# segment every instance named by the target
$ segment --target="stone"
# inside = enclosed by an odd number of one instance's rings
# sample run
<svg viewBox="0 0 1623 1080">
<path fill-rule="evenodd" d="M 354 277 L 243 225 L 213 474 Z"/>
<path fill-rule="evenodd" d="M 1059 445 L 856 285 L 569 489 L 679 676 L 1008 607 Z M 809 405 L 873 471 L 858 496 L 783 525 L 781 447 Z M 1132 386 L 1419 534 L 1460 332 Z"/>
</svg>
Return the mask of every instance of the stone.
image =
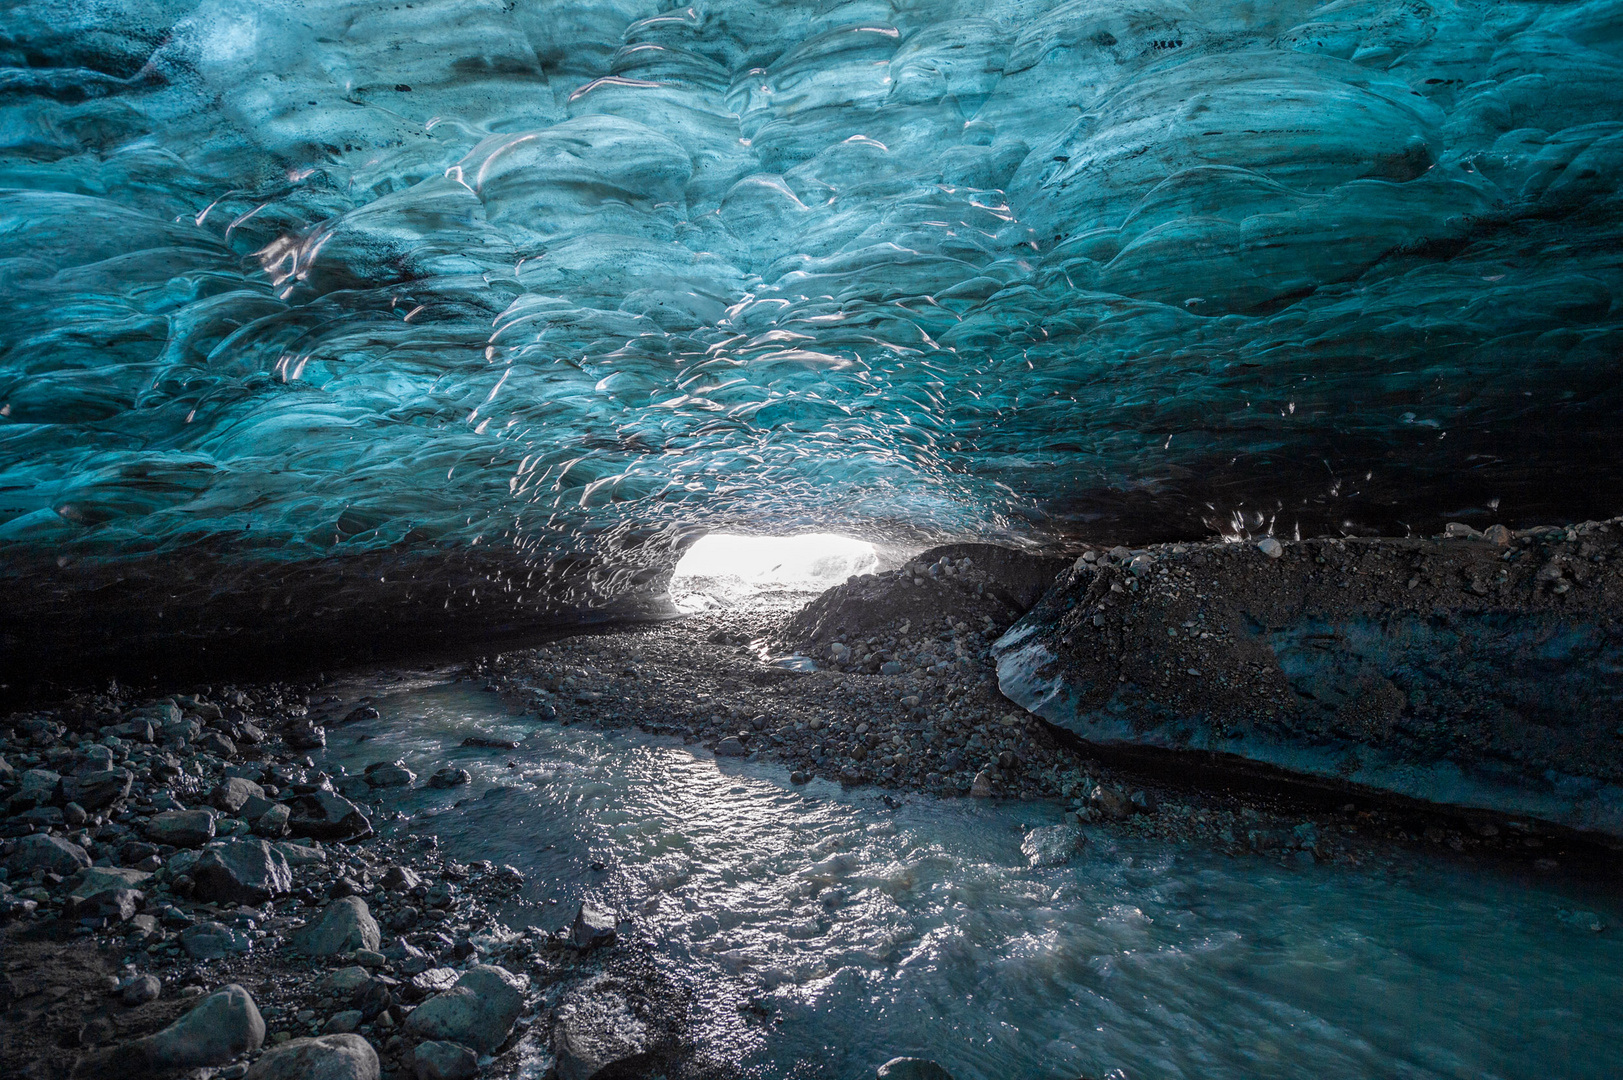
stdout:
<svg viewBox="0 0 1623 1080">
<path fill-rule="evenodd" d="M 298 750 L 320 749 L 326 747 L 326 738 L 324 728 L 318 725 L 308 724 L 303 724 L 290 728 L 284 735 L 284 739 L 289 747 Z"/>
<path fill-rule="evenodd" d="M 64 909 L 65 916 L 72 919 L 121 923 L 130 919 L 139 912 L 145 902 L 145 895 L 142 891 L 126 888 L 109 888 L 81 898 L 73 898 Z"/>
<path fill-rule="evenodd" d="M 1088 805 L 1107 818 L 1114 820 L 1123 820 L 1132 815 L 1132 808 L 1128 799 L 1116 789 L 1103 785 L 1097 785 L 1088 797 Z"/>
<path fill-rule="evenodd" d="M 133 783 L 134 775 L 130 770 L 119 767 L 87 771 L 63 780 L 63 792 L 65 797 L 89 811 L 102 810 L 128 797 Z"/>
<path fill-rule="evenodd" d="M 74 843 L 46 834 L 35 834 L 17 839 L 5 862 L 6 869 L 14 876 L 25 876 L 36 870 L 43 870 L 65 876 L 71 875 L 91 865 L 92 860 L 84 848 Z"/>
<path fill-rule="evenodd" d="M 379 1080 L 380 1064 L 376 1051 L 366 1039 L 356 1034 L 338 1033 L 311 1038 L 292 1039 L 268 1051 L 248 1069 L 242 1080 Z"/>
<path fill-rule="evenodd" d="M 631 1072 L 638 1063 L 647 1061 L 654 1047 L 654 1040 L 646 1024 L 634 1014 L 625 996 L 607 979 L 599 976 L 566 995 L 554 1011 L 551 1043 L 558 1080 L 590 1080 L 607 1075 L 611 1070 Z"/>
<path fill-rule="evenodd" d="M 397 865 L 391 865 L 385 872 L 381 879 L 381 884 L 385 889 L 402 892 L 410 892 L 422 883 L 421 879 L 417 873 L 408 868 Z"/>
<path fill-rule="evenodd" d="M 77 1077 L 115 1078 L 223 1066 L 242 1055 L 256 1050 L 264 1043 L 266 1025 L 250 994 L 241 985 L 231 984 L 203 997 L 192 1009 L 169 1026 L 152 1035 L 81 1060 L 73 1075 Z"/>
<path fill-rule="evenodd" d="M 244 777 L 229 777 L 216 787 L 210 795 L 210 804 L 226 814 L 239 815 L 251 799 L 265 799 L 265 792 L 261 785 Z"/>
<path fill-rule="evenodd" d="M 289 842 L 280 842 L 272 845 L 284 856 L 291 868 L 309 865 L 323 864 L 327 861 L 325 851 L 318 845 L 306 845 Z"/>
<path fill-rule="evenodd" d="M 319 791 L 287 800 L 290 815 L 287 825 L 293 835 L 326 841 L 348 842 L 372 835 L 371 823 L 359 806 L 342 796 L 330 791 Z"/>
<path fill-rule="evenodd" d="M 429 1040 L 418 1044 L 413 1051 L 412 1065 L 416 1080 L 471 1080 L 478 1074 L 478 1057 L 473 1050 L 449 1041 Z"/>
<path fill-rule="evenodd" d="M 417 775 L 405 766 L 401 759 L 390 762 L 376 762 L 368 765 L 364 771 L 364 778 L 371 787 L 376 788 L 409 787 L 416 781 Z"/>
<path fill-rule="evenodd" d="M 289 830 L 291 811 L 286 805 L 278 803 L 273 805 L 262 814 L 252 820 L 251 829 L 257 835 L 269 838 L 284 836 Z"/>
<path fill-rule="evenodd" d="M 748 751 L 740 739 L 734 736 L 730 736 L 719 741 L 714 752 L 717 757 L 742 757 L 748 755 Z"/>
<path fill-rule="evenodd" d="M 1257 549 L 1270 559 L 1277 559 L 1282 556 L 1284 549 L 1282 544 L 1276 539 L 1272 537 L 1266 537 L 1256 543 Z"/>
<path fill-rule="evenodd" d="M 184 848 L 197 848 L 213 839 L 216 833 L 216 814 L 207 809 L 173 810 L 156 815 L 148 821 L 144 831 L 146 836 L 154 842 Z"/>
<path fill-rule="evenodd" d="M 108 889 L 138 889 L 152 877 L 150 873 L 131 868 L 90 866 L 78 872 L 67 882 L 70 897 L 85 898 Z"/>
<path fill-rule="evenodd" d="M 351 896 L 335 900 L 326 905 L 320 917 L 294 932 L 290 941 L 296 950 L 314 956 L 327 956 L 352 952 L 358 949 L 376 950 L 381 940 L 380 930 L 363 899 Z"/>
<path fill-rule="evenodd" d="M 206 921 L 186 928 L 180 935 L 181 946 L 190 958 L 198 960 L 220 959 L 229 955 L 250 953 L 253 947 L 253 938 L 243 932 L 214 921 Z"/>
<path fill-rule="evenodd" d="M 1072 825 L 1053 825 L 1030 830 L 1022 840 L 1021 849 L 1029 864 L 1034 867 L 1061 865 L 1071 860 L 1085 845 L 1086 837 L 1082 830 Z"/>
<path fill-rule="evenodd" d="M 460 1043 L 483 1053 L 492 1053 L 503 1043 L 522 1010 L 524 1001 L 524 983 L 504 969 L 493 965 L 478 965 L 465 972 L 452 987 L 418 1006 L 407 1019 L 407 1029 L 422 1038 Z"/>
<path fill-rule="evenodd" d="M 17 802 L 31 804 L 48 803 L 54 800 L 61 778 L 60 774 L 51 770 L 36 768 L 24 771 L 21 775 L 18 790 L 13 797 Z"/>
<path fill-rule="evenodd" d="M 292 887 L 291 870 L 284 856 L 263 839 L 238 838 L 209 844 L 191 871 L 197 897 L 207 901 L 256 906 L 290 891 Z"/>
<path fill-rule="evenodd" d="M 363 1021 L 363 1013 L 359 1010 L 344 1010 L 333 1015 L 323 1027 L 323 1033 L 328 1034 L 353 1033 Z"/>
<path fill-rule="evenodd" d="M 148 972 L 134 976 L 121 991 L 120 998 L 123 1004 L 128 1007 L 135 1007 L 156 1000 L 161 996 L 162 984 L 160 979 Z"/>
<path fill-rule="evenodd" d="M 437 770 L 429 779 L 428 784 L 431 788 L 446 789 L 471 783 L 472 779 L 471 775 L 466 769 L 450 766 L 446 766 Z"/>
<path fill-rule="evenodd" d="M 210 730 L 205 732 L 195 741 L 194 748 L 200 752 L 209 753 L 225 759 L 234 758 L 238 752 L 236 745 L 230 738 L 218 731 Z"/>
<path fill-rule="evenodd" d="M 613 944 L 617 936 L 617 921 L 612 911 L 591 902 L 583 902 L 578 908 L 572 924 L 570 935 L 571 941 L 578 948 L 590 948 Z"/>
<path fill-rule="evenodd" d="M 988 770 L 980 770 L 973 779 L 969 793 L 973 797 L 990 797 L 993 793 L 991 783 L 991 776 Z"/>
<path fill-rule="evenodd" d="M 912 1057 L 896 1057 L 880 1066 L 876 1074 L 878 1080 L 953 1080 L 952 1075 L 944 1068 L 932 1060 Z"/>
</svg>

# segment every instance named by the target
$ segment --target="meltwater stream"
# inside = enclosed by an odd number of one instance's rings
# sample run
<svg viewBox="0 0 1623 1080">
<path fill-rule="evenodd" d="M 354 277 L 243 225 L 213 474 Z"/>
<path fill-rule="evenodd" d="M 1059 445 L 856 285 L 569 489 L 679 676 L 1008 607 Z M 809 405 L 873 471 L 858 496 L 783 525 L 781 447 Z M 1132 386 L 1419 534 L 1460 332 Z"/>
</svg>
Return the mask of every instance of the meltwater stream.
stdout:
<svg viewBox="0 0 1623 1080">
<path fill-rule="evenodd" d="M 377 701 L 380 719 L 345 726 L 324 754 L 328 769 L 400 757 L 421 774 L 450 761 L 474 773 L 471 788 L 407 791 L 397 804 L 457 858 L 513 864 L 528 876 L 521 898 L 500 915 L 511 925 L 562 926 L 580 898 L 604 900 L 631 916 L 632 937 L 696 995 L 702 1053 L 757 1077 L 864 1078 L 892 1055 L 933 1056 L 960 1079 L 1123 1077 L 1133 1080 L 1252 1078 L 1570 1078 L 1615 1076 L 1623 1032 L 1623 944 L 1614 928 L 1595 934 L 1589 923 L 1623 924 L 1618 898 L 1512 871 L 1399 855 L 1378 867 L 1281 866 L 1267 859 L 1100 836 L 1070 865 L 1030 869 L 1020 853 L 1021 828 L 1059 821 L 1060 806 L 908 797 L 893 809 L 872 790 L 844 791 L 824 781 L 794 788 L 781 767 L 717 760 L 673 741 L 550 724 L 510 715 L 500 700 L 463 682 L 407 688 Z M 516 752 L 460 747 L 474 733 L 522 741 Z M 776 1013 L 776 1023 L 744 1019 L 749 1001 Z"/>
</svg>

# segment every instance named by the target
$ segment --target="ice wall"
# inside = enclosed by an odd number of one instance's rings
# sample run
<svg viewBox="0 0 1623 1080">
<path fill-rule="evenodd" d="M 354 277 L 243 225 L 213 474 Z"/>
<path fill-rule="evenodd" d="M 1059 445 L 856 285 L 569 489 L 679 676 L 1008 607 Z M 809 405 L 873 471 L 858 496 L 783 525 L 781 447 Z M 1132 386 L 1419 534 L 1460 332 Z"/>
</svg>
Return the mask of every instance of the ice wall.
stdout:
<svg viewBox="0 0 1623 1080">
<path fill-rule="evenodd" d="M 0 560 L 11 580 L 10 633 L 99 610 L 252 622 L 403 600 L 373 587 L 416 578 L 422 615 L 478 604 L 503 619 L 623 601 L 703 528 L 835 528 L 883 537 L 1432 529 L 1443 517 L 1580 518 L 1618 509 L 1619 170 L 1623 163 L 1623 3 L 1579 2 L 948 0 L 830 3 L 740 0 L 666 9 L 646 0 L 20 0 L 0 17 Z"/>
</svg>

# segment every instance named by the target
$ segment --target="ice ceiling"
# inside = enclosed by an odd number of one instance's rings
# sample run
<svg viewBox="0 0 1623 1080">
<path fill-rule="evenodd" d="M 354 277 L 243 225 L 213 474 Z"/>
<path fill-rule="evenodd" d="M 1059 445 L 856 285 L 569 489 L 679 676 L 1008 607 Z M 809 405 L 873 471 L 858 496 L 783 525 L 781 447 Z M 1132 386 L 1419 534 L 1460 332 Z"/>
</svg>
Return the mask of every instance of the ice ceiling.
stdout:
<svg viewBox="0 0 1623 1080">
<path fill-rule="evenodd" d="M 89 613 L 251 608 L 289 618 L 405 601 L 411 579 L 423 612 L 483 602 L 487 615 L 617 603 L 703 530 L 836 530 L 875 538 L 1203 535 L 1219 530 L 1435 530 L 1446 517 L 1524 521 L 1615 512 L 1620 483 L 1617 291 L 1623 286 L 1623 2 L 943 0 L 831 3 L 740 0 L 669 9 L 636 0 L 13 0 L 0 15 L 0 549 L 18 626 Z"/>
</svg>

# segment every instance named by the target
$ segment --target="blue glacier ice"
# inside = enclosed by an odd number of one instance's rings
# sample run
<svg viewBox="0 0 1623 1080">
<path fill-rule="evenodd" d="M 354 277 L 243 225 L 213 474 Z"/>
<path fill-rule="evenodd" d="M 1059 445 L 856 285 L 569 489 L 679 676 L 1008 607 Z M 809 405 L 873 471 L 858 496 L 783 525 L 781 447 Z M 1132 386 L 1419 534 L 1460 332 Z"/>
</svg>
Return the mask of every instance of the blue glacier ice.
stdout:
<svg viewBox="0 0 1623 1080">
<path fill-rule="evenodd" d="M 1432 532 L 1445 518 L 1521 523 L 1613 513 L 1623 483 L 1617 294 L 1623 287 L 1623 5 L 1614 0 L 1362 0 L 1177 3 L 1170 0 L 722 0 L 669 9 L 645 0 L 12 0 L 0 26 L 0 547 L 13 652 L 57 633 L 215 638 L 265 629 L 452 619 L 479 626 L 648 609 L 679 550 L 701 532 L 831 530 L 878 539 L 1168 537 L 1246 530 Z"/>
</svg>

